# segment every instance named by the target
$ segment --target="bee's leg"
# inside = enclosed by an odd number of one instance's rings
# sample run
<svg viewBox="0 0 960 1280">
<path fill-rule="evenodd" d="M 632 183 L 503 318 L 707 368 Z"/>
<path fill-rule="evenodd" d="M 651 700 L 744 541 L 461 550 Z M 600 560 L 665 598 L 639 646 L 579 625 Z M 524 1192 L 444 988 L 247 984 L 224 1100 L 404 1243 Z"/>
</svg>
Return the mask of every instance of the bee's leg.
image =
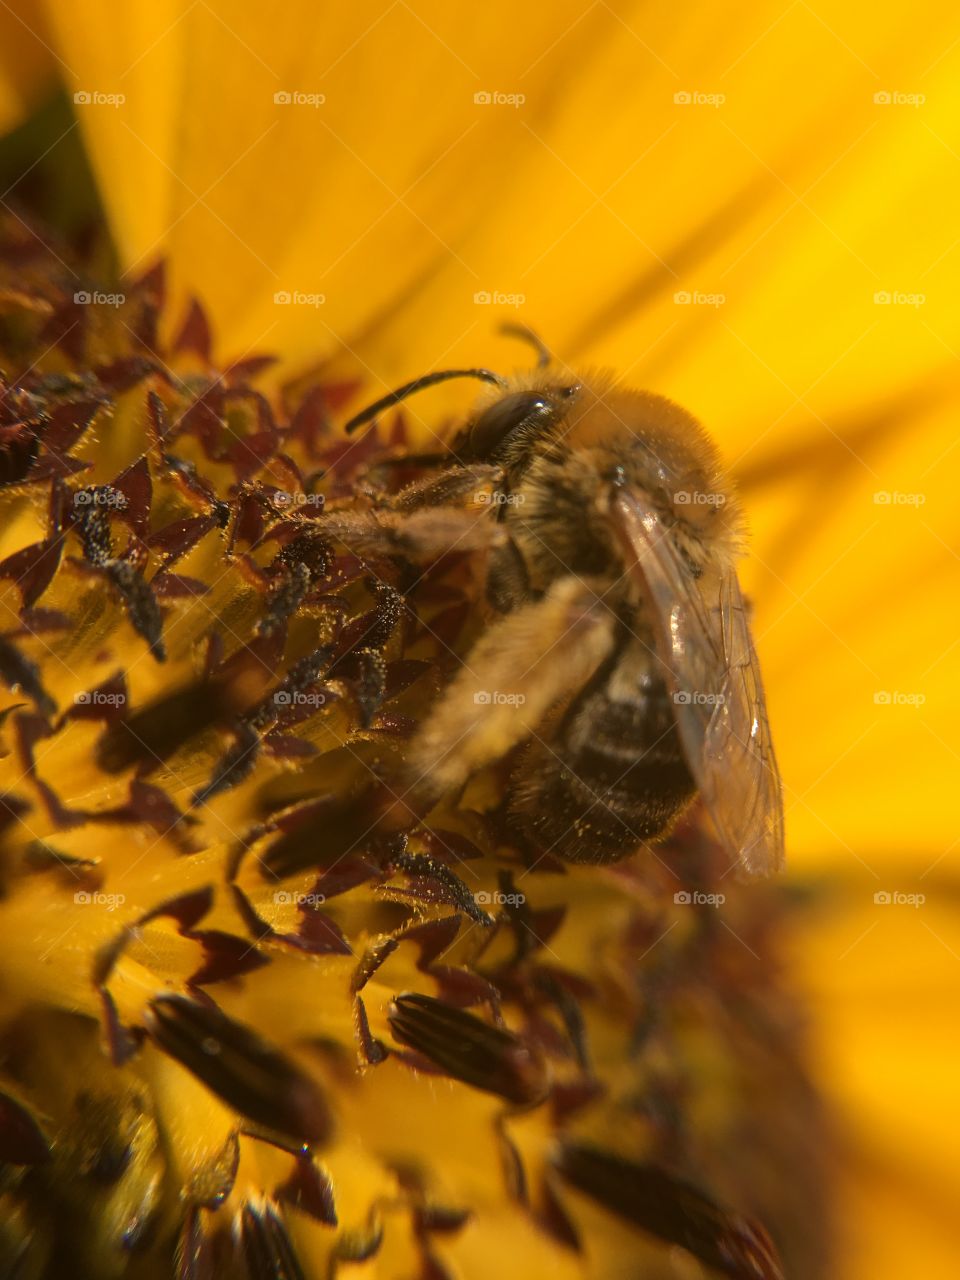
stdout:
<svg viewBox="0 0 960 1280">
<path fill-rule="evenodd" d="M 447 466 L 441 473 L 414 482 L 404 488 L 390 503 L 391 510 L 407 512 L 445 505 L 461 505 L 478 510 L 488 510 L 493 503 L 493 495 L 503 480 L 502 468 L 487 464 Z"/>
<path fill-rule="evenodd" d="M 497 548 L 490 561 L 486 589 L 487 601 L 500 613 L 506 613 L 531 596 L 527 566 L 515 541 L 511 538 Z"/>
<path fill-rule="evenodd" d="M 399 556 L 415 561 L 429 560 L 451 551 L 478 551 L 501 545 L 506 539 L 495 518 L 493 495 L 502 479 L 502 472 L 498 467 L 480 464 L 468 467 L 450 466 L 442 472 L 411 484 L 382 505 L 363 511 L 330 511 L 317 524 L 324 535 L 339 542 L 355 554 Z"/>
<path fill-rule="evenodd" d="M 323 535 L 339 543 L 358 557 L 373 556 L 401 557 L 416 563 L 429 561 L 452 551 L 481 551 L 501 544 L 505 538 L 504 530 L 489 516 L 489 508 L 477 509 L 453 506 L 439 506 L 420 509 L 405 513 L 389 510 L 348 511 L 331 513 L 315 523 Z"/>
<path fill-rule="evenodd" d="M 444 792 L 457 789 L 480 767 L 499 758 L 532 734 L 554 704 L 576 693 L 611 651 L 617 619 L 590 584 L 571 576 L 558 580 L 541 600 L 520 607 L 489 628 L 466 657 L 463 667 L 440 698 L 412 742 L 409 759 L 412 789 L 416 795 L 434 801 Z"/>
</svg>

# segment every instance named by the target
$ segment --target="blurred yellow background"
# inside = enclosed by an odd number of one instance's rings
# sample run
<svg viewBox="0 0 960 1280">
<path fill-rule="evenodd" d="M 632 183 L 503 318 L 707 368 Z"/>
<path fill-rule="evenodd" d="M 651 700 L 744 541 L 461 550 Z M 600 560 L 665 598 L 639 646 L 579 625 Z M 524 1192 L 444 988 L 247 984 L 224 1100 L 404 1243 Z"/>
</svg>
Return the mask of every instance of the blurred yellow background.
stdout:
<svg viewBox="0 0 960 1280">
<path fill-rule="evenodd" d="M 956 1275 L 958 1105 L 953 1084 L 960 957 L 954 784 L 957 774 L 958 323 L 960 287 L 960 15 L 952 4 L 883 5 L 752 0 L 747 6 L 653 3 L 452 6 L 438 0 L 265 6 L 244 0 L 22 1 L 0 7 L 0 127 L 12 129 L 44 94 L 45 78 L 64 82 L 102 193 L 123 267 L 132 277 L 166 256 L 178 299 L 200 296 L 212 319 L 221 360 L 266 350 L 283 353 L 285 370 L 323 361 L 333 373 L 365 377 L 368 396 L 433 367 L 481 362 L 507 371 L 528 356 L 494 331 L 505 317 L 532 325 L 567 363 L 611 365 L 626 381 L 670 395 L 704 420 L 741 483 L 752 527 L 752 558 L 744 567 L 787 795 L 790 877 L 822 888 L 786 942 L 791 970 L 811 1001 L 814 1069 L 837 1108 L 849 1158 L 843 1175 L 841 1280 Z M 472 394 L 461 386 L 419 398 L 408 411 L 426 434 Z"/>
</svg>

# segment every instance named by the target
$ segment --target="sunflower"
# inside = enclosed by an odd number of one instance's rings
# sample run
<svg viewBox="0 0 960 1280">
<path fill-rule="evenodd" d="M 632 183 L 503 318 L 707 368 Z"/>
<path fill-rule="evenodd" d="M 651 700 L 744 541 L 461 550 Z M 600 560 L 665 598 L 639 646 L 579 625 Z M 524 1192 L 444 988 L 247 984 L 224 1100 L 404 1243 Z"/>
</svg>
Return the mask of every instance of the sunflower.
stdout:
<svg viewBox="0 0 960 1280">
<path fill-rule="evenodd" d="M 840 1276 L 948 1272 L 953 1163 L 947 1156 L 952 1037 L 937 1016 L 958 990 L 949 780 L 954 774 L 951 580 L 956 559 L 953 301 L 958 291 L 955 83 L 960 25 L 947 5 L 909 12 L 755 3 L 733 17 L 710 6 L 558 4 L 542 14 L 399 2 L 337 11 L 177 2 L 122 13 L 96 2 L 3 8 L 8 177 L 3 198 L 3 674 L 7 685 L 3 918 L 5 1249 L 26 1274 L 162 1274 L 247 1265 L 255 1276 L 366 1267 L 370 1275 L 475 1275 L 550 1267 L 562 1275 L 776 1274 L 772 1235 L 788 1275 L 823 1275 L 831 1202 Z M 389 458 L 433 445 L 469 401 L 454 383 L 408 404 L 402 422 L 345 449 L 340 428 L 353 406 L 433 367 L 517 364 L 516 347 L 495 332 L 503 318 L 532 323 L 568 365 L 598 365 L 684 404 L 711 428 L 743 495 L 753 535 L 745 575 L 785 783 L 792 906 L 765 888 L 731 888 L 722 916 L 680 910 L 662 864 L 524 870 L 486 795 L 449 807 L 408 838 L 357 853 L 364 778 L 395 758 L 475 625 L 478 586 L 469 555 L 432 567 L 411 597 L 391 566 L 327 550 L 314 535 L 319 511 L 358 512 Z M 667 847 L 683 891 L 719 892 L 715 852 L 694 823 Z M 838 1119 L 827 1126 L 803 1071 L 791 986 L 812 1005 L 811 1063 Z M 89 165 L 103 212 L 82 200 Z M 62 98 L 31 116 L 52 81 Z"/>
</svg>

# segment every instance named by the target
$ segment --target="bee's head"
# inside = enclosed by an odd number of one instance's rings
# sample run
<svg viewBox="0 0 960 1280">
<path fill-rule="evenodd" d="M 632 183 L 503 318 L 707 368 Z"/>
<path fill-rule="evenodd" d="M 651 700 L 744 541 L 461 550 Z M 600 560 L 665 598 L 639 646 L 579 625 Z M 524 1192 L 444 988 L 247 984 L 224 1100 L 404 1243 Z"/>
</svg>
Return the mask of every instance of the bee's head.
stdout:
<svg viewBox="0 0 960 1280">
<path fill-rule="evenodd" d="M 580 390 L 580 384 L 572 380 L 546 381 L 541 377 L 517 379 L 499 394 L 483 403 L 453 440 L 452 451 L 461 462 L 503 463 L 509 467 L 520 466 L 549 441 L 550 437 L 566 418 Z"/>
</svg>

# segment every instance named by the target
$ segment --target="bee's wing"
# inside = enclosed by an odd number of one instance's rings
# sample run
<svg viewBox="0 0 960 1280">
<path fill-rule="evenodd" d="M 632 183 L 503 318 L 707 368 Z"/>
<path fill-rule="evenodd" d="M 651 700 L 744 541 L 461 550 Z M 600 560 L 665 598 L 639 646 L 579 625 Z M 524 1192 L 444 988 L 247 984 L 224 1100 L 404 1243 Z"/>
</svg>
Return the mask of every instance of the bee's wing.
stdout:
<svg viewBox="0 0 960 1280">
<path fill-rule="evenodd" d="M 772 741 L 758 659 L 750 633 L 745 606 L 736 572 L 730 567 L 722 576 L 720 588 L 720 617 L 722 625 L 724 660 L 723 703 L 715 709 L 704 747 L 705 760 L 709 762 L 709 782 L 704 794 L 714 820 L 727 842 L 738 849 L 743 866 L 749 873 L 764 874 L 781 867 L 784 859 L 783 808 L 781 782 Z"/>
<path fill-rule="evenodd" d="M 778 868 L 783 862 L 783 820 L 781 786 L 766 712 L 762 681 L 737 577 L 732 568 L 723 571 L 715 598 L 707 598 L 648 501 L 633 491 L 619 488 L 613 500 L 613 516 L 632 568 L 638 571 L 651 610 L 658 651 L 674 701 L 675 716 L 691 772 L 725 846 L 749 873 L 762 874 Z"/>
</svg>

